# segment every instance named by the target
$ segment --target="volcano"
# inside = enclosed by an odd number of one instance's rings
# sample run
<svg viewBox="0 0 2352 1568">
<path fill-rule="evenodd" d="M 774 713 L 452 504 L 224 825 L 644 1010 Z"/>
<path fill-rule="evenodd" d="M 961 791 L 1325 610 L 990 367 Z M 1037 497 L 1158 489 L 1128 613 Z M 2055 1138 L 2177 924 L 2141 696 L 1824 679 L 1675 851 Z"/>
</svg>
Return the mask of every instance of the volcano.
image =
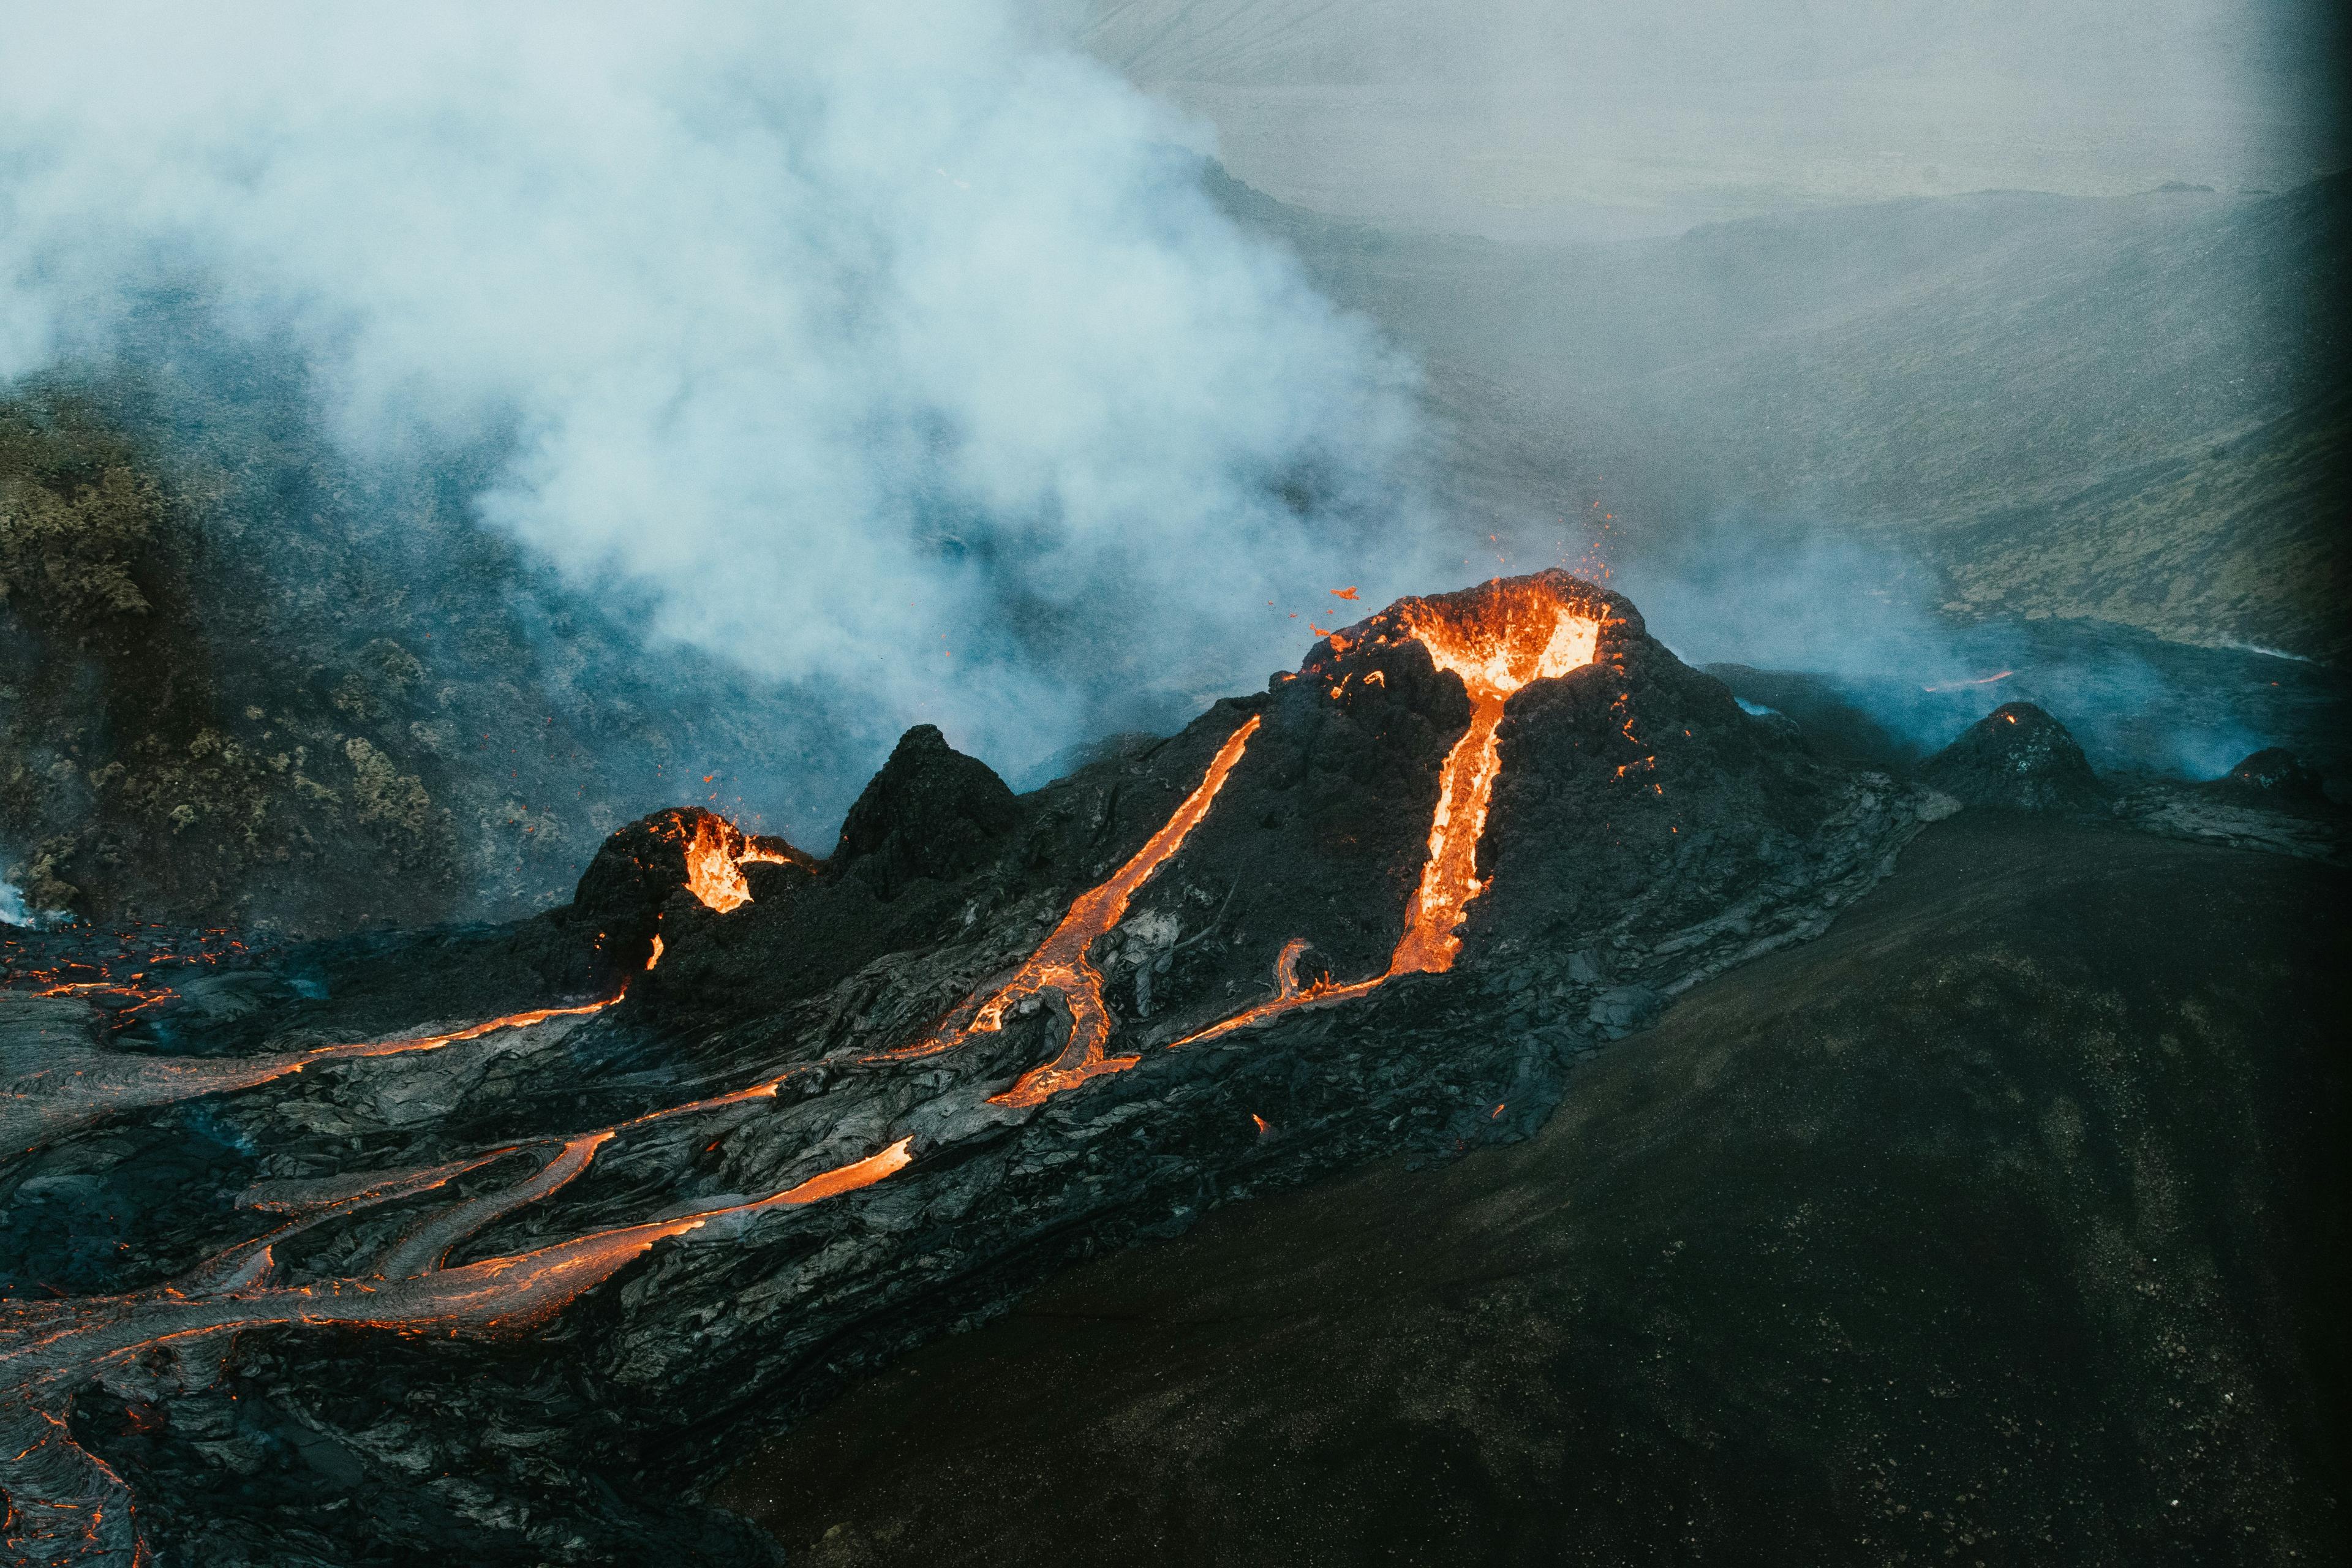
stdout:
<svg viewBox="0 0 2352 1568">
<path fill-rule="evenodd" d="M 1705 979 L 1820 934 L 1953 799 L 1822 755 L 1673 657 L 1623 597 L 1556 570 L 1397 603 L 1325 638 L 1263 691 L 1217 702 L 1184 729 L 1022 796 L 928 725 L 902 738 L 822 858 L 690 807 L 656 814 L 614 835 L 584 870 L 571 906 L 527 921 L 240 954 L 214 991 L 151 998 L 110 1033 L 88 998 L 12 996 L 0 1017 L 13 1248 L 0 1343 L 11 1545 L 29 1561 L 285 1563 L 437 1551 L 458 1561 L 769 1561 L 774 1546 L 740 1519 L 688 1502 L 727 1465 L 882 1361 L 993 1314 L 1064 1265 L 1189 1227 L 1217 1206 L 1376 1160 L 1412 1172 L 1541 1128 L 1582 1065 Z"/>
</svg>

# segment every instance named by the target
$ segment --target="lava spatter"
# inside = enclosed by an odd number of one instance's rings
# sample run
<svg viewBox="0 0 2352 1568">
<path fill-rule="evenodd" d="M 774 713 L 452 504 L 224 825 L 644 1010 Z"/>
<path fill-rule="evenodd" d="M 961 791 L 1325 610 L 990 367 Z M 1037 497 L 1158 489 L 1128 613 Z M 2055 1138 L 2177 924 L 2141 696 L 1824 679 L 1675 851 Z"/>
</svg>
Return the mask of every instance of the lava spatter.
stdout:
<svg viewBox="0 0 2352 1568">
<path fill-rule="evenodd" d="M 723 914 L 751 901 L 752 895 L 741 867 L 748 864 L 763 863 L 807 865 L 807 858 L 778 840 L 767 840 L 745 834 L 731 822 L 707 811 L 695 819 L 693 833 L 686 847 L 686 886 L 705 906 Z"/>
<path fill-rule="evenodd" d="M 1061 997 L 1072 1016 L 1067 1039 L 1054 1061 L 1026 1072 L 993 1103 L 1030 1107 L 1095 1077 L 1132 1068 L 1139 1058 L 1105 1056 L 1112 1021 L 1102 994 L 1102 978 L 1087 955 L 1092 943 L 1119 923 L 1133 895 L 1181 846 L 1208 811 L 1261 722 L 1255 714 L 1234 731 L 1216 753 L 1201 782 L 1164 825 L 1107 881 L 1079 896 L 1049 936 L 1015 973 L 983 1001 L 968 997 L 950 1017 L 969 1013 L 969 1022 L 942 1027 L 920 1042 L 875 1059 L 930 1056 L 962 1043 L 975 1034 L 997 1032 L 1011 1005 L 1051 991 Z"/>
<path fill-rule="evenodd" d="M 114 931 L 86 925 L 70 925 L 55 931 L 25 935 L 0 934 L 0 990 L 86 1001 L 100 1008 L 112 1029 L 123 1029 L 147 1012 L 176 1000 L 181 992 L 168 980 L 255 956 L 244 942 L 220 927 L 178 933 L 152 924 Z M 0 925 L 0 932 L 14 932 L 16 928 Z"/>
</svg>

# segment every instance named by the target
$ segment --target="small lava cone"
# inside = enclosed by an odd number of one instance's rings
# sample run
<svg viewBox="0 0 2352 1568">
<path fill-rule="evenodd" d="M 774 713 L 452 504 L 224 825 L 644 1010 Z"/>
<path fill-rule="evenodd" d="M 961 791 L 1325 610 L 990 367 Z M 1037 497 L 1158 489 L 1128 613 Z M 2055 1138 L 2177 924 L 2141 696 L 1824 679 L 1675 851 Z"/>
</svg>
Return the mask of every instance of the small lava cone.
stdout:
<svg viewBox="0 0 2352 1568">
<path fill-rule="evenodd" d="M 648 968 L 665 906 L 682 887 L 721 913 L 751 900 L 753 894 L 742 870 L 746 863 L 811 869 L 816 861 L 776 837 L 746 835 L 725 818 L 698 806 L 657 811 L 614 833 L 605 840 L 577 885 L 571 910 L 572 925 L 589 927 L 602 967 L 622 977 Z"/>
<path fill-rule="evenodd" d="M 2242 760 L 2214 785 L 2219 792 L 2245 801 L 2275 808 L 2305 809 L 2326 805 L 2323 777 L 2285 748 L 2273 747 L 2259 751 Z"/>
<path fill-rule="evenodd" d="M 2037 705 L 2017 701 L 2002 705 L 1966 731 L 1920 768 L 1920 780 L 1970 805 L 2035 811 L 2081 810 L 2095 807 L 2103 798 L 2099 784 L 2082 750 L 2065 727 Z"/>
</svg>

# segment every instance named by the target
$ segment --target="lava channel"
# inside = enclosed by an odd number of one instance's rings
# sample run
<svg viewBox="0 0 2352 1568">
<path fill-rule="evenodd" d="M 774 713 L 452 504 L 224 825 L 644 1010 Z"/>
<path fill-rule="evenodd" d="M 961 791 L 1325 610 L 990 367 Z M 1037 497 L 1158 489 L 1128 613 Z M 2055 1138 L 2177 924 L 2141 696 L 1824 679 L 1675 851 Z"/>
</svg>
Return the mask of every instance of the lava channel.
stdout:
<svg viewBox="0 0 2352 1568">
<path fill-rule="evenodd" d="M 1395 610 L 1402 635 L 1423 644 L 1435 666 L 1461 677 L 1473 704 L 1472 721 L 1444 759 L 1421 879 L 1406 910 L 1404 930 L 1383 973 L 1356 982 L 1298 984 L 1296 967 L 1307 944 L 1301 939 L 1286 943 L 1275 965 L 1276 996 L 1171 1044 L 1171 1047 L 1213 1039 L 1299 1008 L 1334 1005 L 1366 994 L 1400 974 L 1448 971 L 1462 947 L 1457 931 L 1468 904 L 1486 889 L 1476 875 L 1476 855 L 1499 767 L 1498 730 L 1508 698 L 1533 680 L 1555 678 L 1593 663 L 1603 621 L 1594 607 L 1565 602 L 1538 583 L 1496 581 L 1469 594 L 1401 602 Z"/>
<path fill-rule="evenodd" d="M 1013 1003 L 1051 991 L 1061 995 L 1072 1016 L 1068 1037 L 1054 1061 L 1028 1071 L 992 1102 L 1011 1106 L 1034 1106 L 1057 1092 L 1078 1087 L 1091 1078 L 1130 1068 L 1140 1058 L 1104 1055 L 1113 1021 L 1102 995 L 1102 979 L 1087 955 L 1092 943 L 1119 923 L 1133 895 L 1180 847 L 1207 812 L 1261 722 L 1254 714 L 1227 739 L 1211 763 L 1203 778 L 1166 823 L 1107 881 L 1079 896 L 1047 938 L 1013 976 L 976 1006 L 970 996 L 949 1017 L 971 1012 L 969 1023 L 943 1026 L 923 1040 L 868 1059 L 901 1059 L 932 1055 L 961 1044 L 975 1034 L 997 1032 Z"/>
</svg>

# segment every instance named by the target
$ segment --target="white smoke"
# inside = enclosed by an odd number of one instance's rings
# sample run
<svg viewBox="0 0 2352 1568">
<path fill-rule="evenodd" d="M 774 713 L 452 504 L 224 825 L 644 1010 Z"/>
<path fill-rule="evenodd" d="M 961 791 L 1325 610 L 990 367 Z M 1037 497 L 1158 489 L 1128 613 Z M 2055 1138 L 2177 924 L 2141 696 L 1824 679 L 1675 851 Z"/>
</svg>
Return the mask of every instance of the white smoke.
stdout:
<svg viewBox="0 0 2352 1568">
<path fill-rule="evenodd" d="M 960 742 L 1015 763 L 1117 716 L 1123 691 L 1202 692 L 1293 662 L 1306 639 L 1286 612 L 1325 587 L 1360 582 L 1369 599 L 1412 580 L 1414 441 L 1407 374 L 1362 323 L 1335 311 L 1282 254 L 1235 229 L 1198 190 L 1201 133 L 1002 0 L 914 0 L 898 5 L 8 6 L 0 26 L 0 380 L 105 348 L 143 288 L 192 280 L 231 332 L 294 335 L 331 395 L 331 419 L 357 456 L 411 458 L 502 432 L 513 457 L 478 510 L 584 584 L 623 580 L 657 589 L 656 628 L 778 677 L 833 682 L 875 700 L 879 725 L 933 719 Z"/>
</svg>

